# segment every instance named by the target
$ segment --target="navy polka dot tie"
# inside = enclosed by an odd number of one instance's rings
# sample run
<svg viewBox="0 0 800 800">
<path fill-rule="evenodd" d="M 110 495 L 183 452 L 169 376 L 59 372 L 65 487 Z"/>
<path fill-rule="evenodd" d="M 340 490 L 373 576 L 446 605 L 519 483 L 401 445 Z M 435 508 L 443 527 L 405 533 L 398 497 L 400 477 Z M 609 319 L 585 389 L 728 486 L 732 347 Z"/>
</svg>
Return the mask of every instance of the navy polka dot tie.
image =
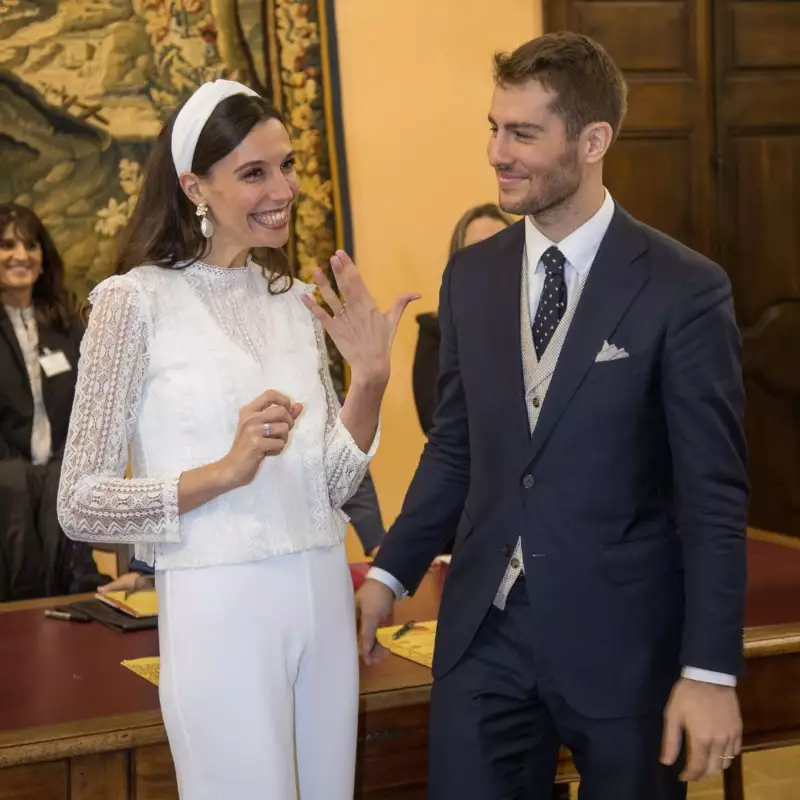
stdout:
<svg viewBox="0 0 800 800">
<path fill-rule="evenodd" d="M 549 343 L 560 321 L 566 310 L 567 302 L 567 290 L 564 271 L 566 259 L 562 252 L 555 246 L 550 246 L 542 256 L 542 262 L 545 268 L 546 278 L 533 325 L 533 337 L 537 358 L 541 360 Z"/>
</svg>

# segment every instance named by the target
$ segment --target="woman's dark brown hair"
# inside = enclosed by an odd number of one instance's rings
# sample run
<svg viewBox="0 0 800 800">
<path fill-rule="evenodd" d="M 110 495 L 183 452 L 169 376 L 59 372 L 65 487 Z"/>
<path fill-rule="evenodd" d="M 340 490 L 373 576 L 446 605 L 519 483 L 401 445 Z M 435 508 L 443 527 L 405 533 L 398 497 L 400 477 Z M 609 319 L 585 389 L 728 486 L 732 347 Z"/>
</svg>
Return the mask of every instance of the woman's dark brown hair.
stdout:
<svg viewBox="0 0 800 800">
<path fill-rule="evenodd" d="M 486 218 L 495 219 L 503 223 L 507 226 L 511 224 L 510 220 L 496 204 L 484 204 L 472 208 L 463 214 L 456 225 L 451 238 L 449 256 L 451 257 L 457 250 L 461 249 L 464 245 L 467 230 L 470 224 L 477 219 Z"/>
<path fill-rule="evenodd" d="M 172 158 L 171 138 L 176 112 L 160 132 L 146 163 L 142 189 L 132 217 L 119 242 L 116 272 L 120 274 L 140 265 L 147 264 L 170 268 L 178 268 L 203 258 L 209 250 L 209 241 L 202 236 L 195 206 L 181 188 Z M 201 177 L 206 177 L 214 165 L 233 151 L 257 124 L 272 119 L 284 122 L 280 112 L 261 97 L 240 94 L 227 97 L 215 109 L 201 131 L 192 161 L 192 172 Z M 283 252 L 267 248 L 251 250 L 252 259 L 262 266 L 269 281 L 269 291 L 274 294 L 284 292 L 291 286 L 292 278 L 288 261 Z"/>
<path fill-rule="evenodd" d="M 66 333 L 79 323 L 78 304 L 71 292 L 65 286 L 63 261 L 48 231 L 37 215 L 30 208 L 10 203 L 1 203 L 0 208 L 0 236 L 4 236 L 7 229 L 11 227 L 14 234 L 27 243 L 37 242 L 41 246 L 42 256 L 42 273 L 34 285 L 32 293 L 34 309 L 37 317 L 47 324 Z"/>
</svg>

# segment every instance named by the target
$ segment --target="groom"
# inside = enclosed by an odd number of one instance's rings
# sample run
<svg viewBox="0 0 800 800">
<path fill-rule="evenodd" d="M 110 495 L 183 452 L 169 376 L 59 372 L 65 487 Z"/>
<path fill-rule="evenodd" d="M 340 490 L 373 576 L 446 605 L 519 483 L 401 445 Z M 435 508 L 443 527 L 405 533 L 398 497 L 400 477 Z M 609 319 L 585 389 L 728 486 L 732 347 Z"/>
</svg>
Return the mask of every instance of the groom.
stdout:
<svg viewBox="0 0 800 800">
<path fill-rule="evenodd" d="M 581 800 L 683 799 L 687 781 L 712 775 L 729 764 L 740 751 L 741 723 L 734 686 L 742 665 L 747 502 L 740 347 L 728 278 L 717 265 L 625 213 L 602 185 L 603 162 L 620 129 L 627 100 L 622 74 L 602 47 L 580 34 L 548 34 L 496 58 L 489 159 L 497 174 L 501 207 L 526 219 L 491 239 L 456 253 L 444 273 L 440 306 L 442 345 L 435 424 L 400 515 L 358 596 L 363 654 L 368 663 L 381 657 L 374 632 L 397 598 L 416 589 L 432 559 L 455 533 L 456 542 L 441 604 L 431 703 L 429 796 L 435 800 L 549 797 L 560 743 L 569 745 L 581 777 Z"/>
</svg>

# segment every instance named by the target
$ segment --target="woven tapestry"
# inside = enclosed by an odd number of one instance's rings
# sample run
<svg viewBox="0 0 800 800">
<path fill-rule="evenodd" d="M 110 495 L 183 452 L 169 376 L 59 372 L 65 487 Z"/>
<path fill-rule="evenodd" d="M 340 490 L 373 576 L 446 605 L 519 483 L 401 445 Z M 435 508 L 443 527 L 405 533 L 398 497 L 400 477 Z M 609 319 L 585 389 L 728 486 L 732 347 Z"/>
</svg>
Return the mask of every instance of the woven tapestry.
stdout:
<svg viewBox="0 0 800 800">
<path fill-rule="evenodd" d="M 165 121 L 201 82 L 223 77 L 239 80 L 273 101 L 284 113 L 297 153 L 301 194 L 296 203 L 288 251 L 298 277 L 308 279 L 314 266 L 326 264 L 337 246 L 352 251 L 338 83 L 336 43 L 332 0 L 5 0 L 0 0 L 0 202 L 12 201 L 32 207 L 45 221 L 66 263 L 70 286 L 81 297 L 113 270 L 115 238 L 130 217 L 142 185 L 142 169 L 150 145 Z M 335 382 L 342 386 L 343 372 L 340 356 L 331 350 Z"/>
</svg>

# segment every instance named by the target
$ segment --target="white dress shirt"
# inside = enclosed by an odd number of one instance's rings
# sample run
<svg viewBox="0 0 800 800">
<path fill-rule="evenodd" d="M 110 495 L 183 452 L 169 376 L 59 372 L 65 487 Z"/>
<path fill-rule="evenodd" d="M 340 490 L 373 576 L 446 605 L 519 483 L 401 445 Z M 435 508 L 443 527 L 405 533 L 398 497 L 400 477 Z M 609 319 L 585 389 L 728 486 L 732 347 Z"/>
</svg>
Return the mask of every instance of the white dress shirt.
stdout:
<svg viewBox="0 0 800 800">
<path fill-rule="evenodd" d="M 586 279 L 614 214 L 615 204 L 607 190 L 602 205 L 590 219 L 558 243 L 552 241 L 538 229 L 530 217 L 525 217 L 525 251 L 527 258 L 530 316 L 531 320 L 535 319 L 546 276 L 544 266 L 541 260 L 543 254 L 550 246 L 557 246 L 567 260 L 564 267 L 568 299 L 573 296 L 580 282 Z M 682 671 L 683 677 L 698 681 L 730 686 L 736 686 L 736 677 L 687 666 Z M 377 580 L 392 589 L 398 600 L 407 594 L 405 588 L 392 574 L 373 566 L 366 577 Z M 524 568 L 520 558 L 520 565 L 512 579 L 515 579 Z"/>
<path fill-rule="evenodd" d="M 525 217 L 525 245 L 528 268 L 528 283 L 530 299 L 530 320 L 534 322 L 546 276 L 545 269 L 541 259 L 545 251 L 552 246 L 557 246 L 566 259 L 564 270 L 567 287 L 567 298 L 574 297 L 579 282 L 587 276 L 614 214 L 614 201 L 606 190 L 604 201 L 599 210 L 586 222 L 558 243 L 553 242 L 536 227 L 530 217 Z"/>
</svg>

